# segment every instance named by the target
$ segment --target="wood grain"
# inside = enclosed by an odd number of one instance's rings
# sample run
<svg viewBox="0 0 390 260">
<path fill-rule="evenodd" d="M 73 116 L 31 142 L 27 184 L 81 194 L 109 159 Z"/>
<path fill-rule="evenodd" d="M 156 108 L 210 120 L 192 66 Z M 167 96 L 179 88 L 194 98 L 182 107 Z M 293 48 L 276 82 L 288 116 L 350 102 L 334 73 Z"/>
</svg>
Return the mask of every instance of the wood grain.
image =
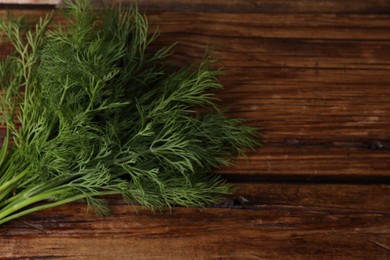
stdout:
<svg viewBox="0 0 390 260">
<path fill-rule="evenodd" d="M 116 3 L 120 2 L 123 5 L 130 5 L 136 2 L 143 8 L 150 10 L 173 10 L 184 11 L 189 10 L 201 12 L 210 12 L 249 13 L 276 13 L 280 14 L 291 13 L 348 13 L 379 14 L 387 14 L 390 10 L 390 2 L 381 0 L 372 0 L 368 1 L 362 0 L 346 0 L 342 1 L 336 0 L 297 0 L 293 1 L 275 0 L 215 0 L 211 1 L 203 0 L 141 0 L 137 1 L 131 0 L 105 0 L 104 3 Z M 101 1 L 94 0 L 98 5 Z"/>
<path fill-rule="evenodd" d="M 269 258 L 288 259 L 315 258 L 320 255 L 322 259 L 336 258 L 341 259 L 386 259 L 389 255 L 390 208 L 384 200 L 378 203 L 377 198 L 384 195 L 388 200 L 390 193 L 390 188 L 386 186 L 375 186 L 371 187 L 331 185 L 322 190 L 315 186 L 297 185 L 241 185 L 238 194 L 244 195 L 249 192 L 252 201 L 247 205 L 234 202 L 225 204 L 226 208 L 187 209 L 178 207 L 169 212 L 151 214 L 138 208 L 126 207 L 116 199 L 112 217 L 98 217 L 86 212 L 83 204 L 76 203 L 21 218 L 2 227 L 0 234 L 0 243 L 2 247 L 1 259 L 11 259 L 16 256 L 20 258 L 55 259 L 131 259 L 179 259 L 248 259 Z"/>
<path fill-rule="evenodd" d="M 63 1 L 59 0 L 0 0 L 0 4 L 4 4 L 4 5 L 8 4 L 17 5 L 58 5 Z"/>
<path fill-rule="evenodd" d="M 318 208 L 330 210 L 346 210 L 368 212 L 386 212 L 390 210 L 390 204 L 388 203 L 390 198 L 390 186 L 381 184 L 363 185 L 365 184 L 337 184 L 329 183 L 325 184 L 301 183 L 263 183 L 259 184 L 249 183 L 244 183 L 236 184 L 237 190 L 233 196 L 226 201 L 214 206 L 238 208 L 275 207 L 279 206 L 283 207 Z"/>
<path fill-rule="evenodd" d="M 245 13 L 310 13 L 338 13 L 371 14 L 386 14 L 390 12 L 390 1 L 374 0 L 369 1 L 361 0 L 346 0 L 342 1 L 336 0 L 298 0 L 294 1 L 274 0 L 232 0 L 228 1 L 222 0 L 215 0 L 211 1 L 203 0 L 140 0 L 136 1 L 132 0 L 91 0 L 98 5 L 107 4 L 111 5 L 121 3 L 122 6 L 128 6 L 137 3 L 141 8 L 149 10 L 169 10 L 184 11 L 188 10 L 200 12 L 214 12 Z M 62 6 L 65 0 L 1 0 L 0 4 L 33 5 L 42 5 L 44 4 Z"/>
<path fill-rule="evenodd" d="M 179 66 L 201 60 L 205 46 L 211 47 L 226 71 L 220 78 L 226 89 L 217 93 L 221 106 L 230 107 L 229 115 L 247 119 L 249 124 L 260 128 L 264 146 L 238 159 L 237 165 L 215 171 L 236 184 L 237 190 L 234 195 L 223 202 L 203 209 L 172 208 L 172 212 L 152 213 L 136 207 L 129 207 L 116 197 L 108 198 L 114 214 L 107 218 L 95 217 L 92 212 L 87 213 L 83 203 L 74 203 L 24 217 L 0 227 L 0 259 L 285 259 L 390 259 L 390 140 L 389 136 L 390 122 L 390 1 L 336 0 L 317 1 L 313 0 L 286 1 L 278 0 L 207 1 L 201 0 L 140 0 L 140 7 L 149 9 L 147 13 L 153 30 L 159 25 L 160 37 L 153 47 L 158 47 L 178 41 L 171 61 Z M 30 20 L 49 11 L 35 8 L 14 10 L 16 15 L 28 15 Z M 0 57 L 13 50 L 0 33 Z M 0 10 L 0 16 L 6 16 L 6 10 Z M 124 6 L 133 1 L 124 0 Z"/>
</svg>

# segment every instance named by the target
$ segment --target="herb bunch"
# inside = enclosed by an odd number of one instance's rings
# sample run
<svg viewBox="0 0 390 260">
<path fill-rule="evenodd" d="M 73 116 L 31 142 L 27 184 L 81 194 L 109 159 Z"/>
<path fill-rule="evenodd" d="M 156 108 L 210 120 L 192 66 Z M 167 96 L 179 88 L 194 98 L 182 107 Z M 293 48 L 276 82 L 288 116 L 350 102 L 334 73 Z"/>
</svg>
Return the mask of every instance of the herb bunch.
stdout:
<svg viewBox="0 0 390 260">
<path fill-rule="evenodd" d="M 83 199 L 100 214 L 106 214 L 110 211 L 101 196 L 120 193 L 127 202 L 154 209 L 177 205 L 189 207 L 205 205 L 216 202 L 232 191 L 231 186 L 215 175 L 206 174 L 212 169 L 229 164 L 233 155 L 256 145 L 255 129 L 243 125 L 242 119 L 229 119 L 214 103 L 215 97 L 209 92 L 222 87 L 216 78 L 219 72 L 210 68 L 210 59 L 206 57 L 199 67 L 191 66 L 175 70 L 165 61 L 171 52 L 171 46 L 154 51 L 148 46 L 157 38 L 157 33 L 149 33 L 146 17 L 135 8 L 127 9 L 108 9 L 96 13 L 87 1 L 69 2 L 64 12 L 68 26 L 52 25 L 52 15 L 40 19 L 35 26 L 28 26 L 22 19 L 1 21 L 0 26 L 16 50 L 0 62 L 0 103 L 2 124 L 6 126 L 6 133 L 0 153 L 0 224 L 36 211 Z"/>
</svg>

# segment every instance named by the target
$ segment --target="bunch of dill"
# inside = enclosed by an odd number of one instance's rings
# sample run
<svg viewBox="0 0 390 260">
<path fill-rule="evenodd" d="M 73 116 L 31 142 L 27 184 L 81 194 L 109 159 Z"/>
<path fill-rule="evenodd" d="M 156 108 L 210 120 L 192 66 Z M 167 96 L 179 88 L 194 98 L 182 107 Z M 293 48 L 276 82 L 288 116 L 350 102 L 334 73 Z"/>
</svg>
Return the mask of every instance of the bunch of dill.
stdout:
<svg viewBox="0 0 390 260">
<path fill-rule="evenodd" d="M 172 46 L 153 51 L 148 47 L 158 34 L 149 34 L 147 19 L 135 9 L 108 9 L 96 13 L 87 1 L 73 1 L 63 10 L 67 21 L 66 26 L 52 25 L 52 16 L 42 18 L 33 26 L 28 26 L 22 19 L 1 21 L 0 27 L 7 35 L 16 51 L 0 62 L 0 103 L 2 123 L 6 126 L 6 135 L 0 153 L 0 224 L 32 212 L 83 199 L 99 213 L 106 214 L 109 210 L 100 196 L 120 193 L 127 202 L 153 209 L 176 205 L 187 206 L 203 206 L 217 201 L 231 191 L 231 186 L 215 175 L 206 174 L 211 169 L 229 164 L 233 155 L 256 145 L 254 129 L 243 125 L 241 120 L 228 118 L 214 105 L 215 97 L 208 91 L 222 87 L 216 78 L 218 72 L 209 68 L 210 63 L 207 58 L 196 68 L 190 67 L 174 70 L 166 61 Z"/>
</svg>

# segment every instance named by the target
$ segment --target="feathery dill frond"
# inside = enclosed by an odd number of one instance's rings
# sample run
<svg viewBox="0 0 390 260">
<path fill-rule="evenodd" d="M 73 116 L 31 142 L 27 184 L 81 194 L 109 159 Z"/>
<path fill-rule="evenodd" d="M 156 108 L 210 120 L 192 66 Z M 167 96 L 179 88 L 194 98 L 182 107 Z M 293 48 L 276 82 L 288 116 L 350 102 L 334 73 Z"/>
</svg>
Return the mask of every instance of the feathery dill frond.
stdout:
<svg viewBox="0 0 390 260">
<path fill-rule="evenodd" d="M 203 206 L 217 201 L 232 191 L 232 186 L 215 175 L 206 174 L 212 169 L 232 163 L 232 156 L 257 145 L 255 129 L 244 125 L 242 120 L 227 118 L 222 110 L 215 105 L 216 99 L 212 91 L 223 87 L 217 79 L 219 72 L 210 68 L 211 60 L 206 58 L 198 67 L 191 66 L 172 71 L 172 67 L 167 69 L 166 59 L 171 53 L 172 45 L 155 51 L 149 47 L 159 33 L 150 33 L 146 17 L 135 7 L 126 10 L 108 9 L 97 13 L 87 1 L 71 1 L 63 12 L 67 20 L 67 27 L 58 25 L 49 31 L 51 16 L 40 19 L 34 28 L 26 27 L 22 20 L 1 21 L 0 28 L 5 31 L 16 51 L 0 62 L 0 86 L 4 94 L 0 96 L 1 120 L 7 127 L 7 135 L 0 153 L 0 224 L 23 215 L 83 198 L 100 214 L 107 214 L 109 210 L 100 197 L 109 194 L 122 194 L 125 200 L 152 209 L 176 206 Z M 47 200 L 44 204 L 36 206 L 36 202 Z M 8 144 L 11 137 L 14 145 Z"/>
</svg>

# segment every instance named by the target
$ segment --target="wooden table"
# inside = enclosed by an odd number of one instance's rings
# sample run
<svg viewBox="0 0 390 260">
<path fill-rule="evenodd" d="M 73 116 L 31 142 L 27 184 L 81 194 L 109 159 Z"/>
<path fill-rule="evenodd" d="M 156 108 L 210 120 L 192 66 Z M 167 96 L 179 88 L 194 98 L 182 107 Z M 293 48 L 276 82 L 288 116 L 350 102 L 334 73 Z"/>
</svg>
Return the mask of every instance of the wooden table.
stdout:
<svg viewBox="0 0 390 260">
<path fill-rule="evenodd" d="M 174 208 L 171 212 L 153 213 L 125 205 L 119 198 L 110 198 L 113 214 L 109 217 L 99 217 L 87 212 L 83 203 L 75 203 L 33 214 L 5 224 L 0 229 L 0 259 L 385 259 L 390 257 L 390 1 L 339 0 L 310 0 L 294 1 L 272 0 L 211 1 L 195 0 L 140 0 L 140 9 L 148 9 L 149 22 L 160 27 L 161 33 L 157 46 L 179 41 L 171 60 L 178 65 L 200 60 L 206 45 L 212 48 L 216 57 L 223 63 L 226 73 L 220 78 L 226 89 L 218 93 L 221 105 L 231 107 L 230 115 L 247 119 L 249 124 L 262 129 L 264 147 L 260 148 L 237 161 L 238 165 L 217 171 L 238 187 L 237 192 L 224 203 L 196 209 Z M 14 6 L 14 14 L 36 16 L 46 13 L 52 6 Z M 0 54 L 4 55 L 10 50 L 4 42 L 0 45 Z M 0 15 L 5 15 L 6 4 L 1 6 Z"/>
</svg>

